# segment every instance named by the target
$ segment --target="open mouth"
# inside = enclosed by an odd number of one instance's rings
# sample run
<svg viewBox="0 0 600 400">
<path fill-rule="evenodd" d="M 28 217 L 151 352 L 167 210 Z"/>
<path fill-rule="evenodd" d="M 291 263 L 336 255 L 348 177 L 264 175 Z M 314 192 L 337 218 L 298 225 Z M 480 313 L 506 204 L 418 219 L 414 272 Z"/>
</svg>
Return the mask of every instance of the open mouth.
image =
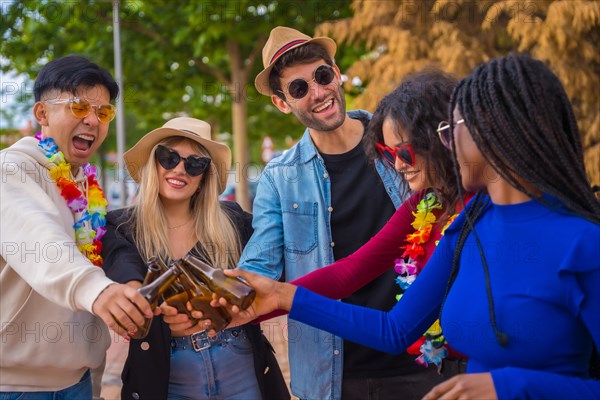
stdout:
<svg viewBox="0 0 600 400">
<path fill-rule="evenodd" d="M 170 179 L 167 179 L 167 183 L 171 186 L 177 188 L 182 188 L 188 184 L 184 181 L 172 178 L 168 178 Z"/>
<path fill-rule="evenodd" d="M 313 109 L 313 112 L 316 113 L 321 113 L 327 111 L 333 107 L 334 103 L 334 99 L 332 98 L 330 99 L 321 105 Z"/>
<path fill-rule="evenodd" d="M 95 140 L 95 137 L 91 135 L 81 134 L 74 136 L 72 140 L 73 144 L 74 147 L 78 150 L 82 151 L 86 151 L 90 150 Z"/>
</svg>

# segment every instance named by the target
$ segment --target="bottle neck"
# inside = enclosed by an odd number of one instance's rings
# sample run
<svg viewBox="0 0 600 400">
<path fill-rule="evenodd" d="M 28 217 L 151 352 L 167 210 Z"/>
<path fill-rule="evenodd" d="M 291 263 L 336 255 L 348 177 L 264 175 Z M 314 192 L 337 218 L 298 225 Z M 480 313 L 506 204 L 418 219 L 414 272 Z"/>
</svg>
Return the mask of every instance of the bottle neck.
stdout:
<svg viewBox="0 0 600 400">
<path fill-rule="evenodd" d="M 160 294 L 161 295 L 168 289 L 178 276 L 182 272 L 175 266 L 173 266 L 160 276 L 152 283 L 139 289 L 140 292 L 153 307 L 153 308 L 157 305 Z"/>
</svg>

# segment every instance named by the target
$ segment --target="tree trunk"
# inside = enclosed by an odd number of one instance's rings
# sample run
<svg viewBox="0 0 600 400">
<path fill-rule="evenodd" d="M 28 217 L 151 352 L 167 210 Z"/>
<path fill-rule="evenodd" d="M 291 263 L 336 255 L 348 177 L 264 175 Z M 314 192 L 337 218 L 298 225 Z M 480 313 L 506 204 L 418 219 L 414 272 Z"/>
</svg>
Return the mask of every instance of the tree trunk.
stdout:
<svg viewBox="0 0 600 400">
<path fill-rule="evenodd" d="M 230 59 L 232 78 L 229 87 L 232 103 L 233 149 L 233 162 L 232 169 L 234 174 L 236 185 L 236 200 L 244 210 L 251 211 L 252 206 L 249 197 L 247 174 L 247 167 L 249 158 L 248 149 L 247 126 L 247 97 L 245 92 L 248 78 L 247 70 L 245 69 L 240 55 L 239 46 L 236 42 L 228 41 L 227 46 Z"/>
<path fill-rule="evenodd" d="M 247 118 L 247 104 L 245 96 L 241 96 L 240 101 L 233 102 L 232 114 L 233 120 L 233 145 L 234 163 L 232 169 L 235 174 L 236 190 L 236 200 L 244 210 L 251 211 L 252 207 L 249 196 L 248 185 L 247 168 L 249 157 L 248 151 Z"/>
<path fill-rule="evenodd" d="M 247 95 L 246 91 L 254 63 L 260 55 L 263 47 L 266 42 L 266 35 L 260 34 L 253 49 L 244 60 L 241 56 L 239 44 L 233 40 L 229 40 L 226 45 L 230 59 L 231 73 L 232 81 L 228 84 L 232 102 L 233 140 L 233 152 L 234 164 L 232 168 L 235 174 L 236 182 L 236 200 L 244 210 L 251 211 L 252 205 L 249 197 L 248 182 L 248 173 L 249 155 L 247 125 Z"/>
</svg>

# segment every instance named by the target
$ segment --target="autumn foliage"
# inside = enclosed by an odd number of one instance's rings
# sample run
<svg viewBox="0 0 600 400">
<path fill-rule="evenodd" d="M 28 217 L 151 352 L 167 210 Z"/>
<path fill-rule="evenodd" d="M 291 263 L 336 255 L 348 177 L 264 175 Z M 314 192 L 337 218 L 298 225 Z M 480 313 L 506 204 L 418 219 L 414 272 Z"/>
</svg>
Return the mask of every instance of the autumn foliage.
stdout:
<svg viewBox="0 0 600 400">
<path fill-rule="evenodd" d="M 526 52 L 546 62 L 562 81 L 575 109 L 583 138 L 587 169 L 593 183 L 600 186 L 600 1 L 591 0 L 354 0 L 352 4 L 354 14 L 351 18 L 320 24 L 316 34 L 329 35 L 339 42 L 364 45 L 369 51 L 345 72 L 351 77 L 359 77 L 363 84 L 352 104 L 356 108 L 374 109 L 378 101 L 398 84 L 404 76 L 429 66 L 440 68 L 459 77 L 465 76 L 477 65 L 499 55 L 514 51 Z M 356 91 L 350 78 L 346 84 L 349 90 Z"/>
</svg>

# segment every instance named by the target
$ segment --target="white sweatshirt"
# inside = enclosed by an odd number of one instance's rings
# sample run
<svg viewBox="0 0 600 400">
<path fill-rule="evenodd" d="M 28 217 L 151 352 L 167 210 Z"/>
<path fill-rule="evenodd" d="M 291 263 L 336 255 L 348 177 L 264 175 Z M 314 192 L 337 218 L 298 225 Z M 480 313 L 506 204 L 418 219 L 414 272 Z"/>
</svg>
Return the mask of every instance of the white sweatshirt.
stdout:
<svg viewBox="0 0 600 400">
<path fill-rule="evenodd" d="M 57 391 L 76 384 L 88 368 L 94 368 L 100 365 L 111 340 L 109 332 L 104 323 L 92 314 L 92 304 L 101 292 L 113 282 L 106 277 L 102 269 L 93 265 L 77 250 L 73 226 L 75 218 L 48 172 L 51 166 L 34 137 L 26 137 L 0 153 L 0 322 L 0 391 Z M 80 168 L 75 180 L 82 183 L 85 178 Z"/>
</svg>

